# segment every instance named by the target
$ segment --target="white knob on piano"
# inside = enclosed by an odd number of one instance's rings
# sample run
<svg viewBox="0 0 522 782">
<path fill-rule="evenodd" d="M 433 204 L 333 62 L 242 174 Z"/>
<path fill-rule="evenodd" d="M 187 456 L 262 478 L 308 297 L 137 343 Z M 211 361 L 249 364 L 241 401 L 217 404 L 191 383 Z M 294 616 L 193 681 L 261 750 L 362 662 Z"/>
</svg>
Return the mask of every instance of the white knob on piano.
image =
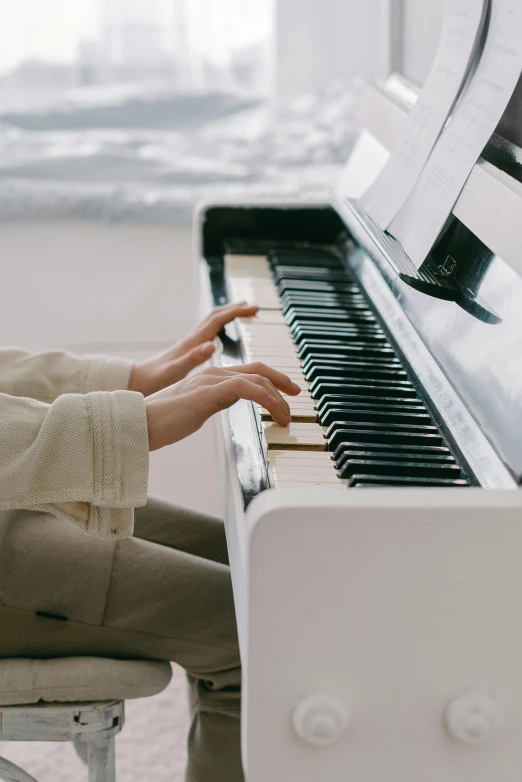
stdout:
<svg viewBox="0 0 522 782">
<path fill-rule="evenodd" d="M 335 743 L 346 731 L 349 725 L 349 713 L 344 703 L 339 699 L 331 696 L 321 695 L 314 695 L 305 698 L 299 702 L 293 713 L 293 726 L 296 733 L 302 740 L 316 746 L 329 746 Z"/>
<path fill-rule="evenodd" d="M 449 706 L 446 712 L 446 722 L 448 730 L 453 739 L 466 744 L 479 744 L 485 742 L 494 734 L 500 723 L 500 713 L 497 706 L 490 696 L 484 693 L 477 692 L 463 695 L 455 699 Z"/>
</svg>

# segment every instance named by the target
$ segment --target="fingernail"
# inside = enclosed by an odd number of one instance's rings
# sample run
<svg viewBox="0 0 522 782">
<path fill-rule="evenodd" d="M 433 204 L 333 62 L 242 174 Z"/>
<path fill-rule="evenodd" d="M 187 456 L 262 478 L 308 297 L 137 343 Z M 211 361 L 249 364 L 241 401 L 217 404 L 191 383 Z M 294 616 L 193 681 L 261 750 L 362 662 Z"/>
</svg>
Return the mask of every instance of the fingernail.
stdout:
<svg viewBox="0 0 522 782">
<path fill-rule="evenodd" d="M 269 394 L 268 399 L 271 404 L 275 404 L 277 403 L 277 399 L 271 395 L 270 396 Z"/>
<path fill-rule="evenodd" d="M 211 342 L 207 342 L 202 345 L 201 350 L 202 353 L 209 356 L 214 352 L 215 348 L 214 344 Z"/>
</svg>

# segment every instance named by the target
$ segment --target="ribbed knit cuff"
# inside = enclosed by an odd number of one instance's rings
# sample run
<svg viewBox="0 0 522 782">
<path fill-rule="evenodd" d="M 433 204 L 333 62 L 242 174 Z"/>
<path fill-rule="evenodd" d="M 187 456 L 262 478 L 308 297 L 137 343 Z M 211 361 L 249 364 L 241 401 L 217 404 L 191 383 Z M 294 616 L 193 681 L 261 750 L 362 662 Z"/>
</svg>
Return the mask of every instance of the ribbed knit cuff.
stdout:
<svg viewBox="0 0 522 782">
<path fill-rule="evenodd" d="M 147 501 L 149 454 L 148 429 L 144 397 L 140 393 L 128 391 L 115 391 L 111 392 L 96 392 L 85 395 L 85 400 L 91 408 L 93 432 L 94 456 L 94 491 L 93 504 L 101 508 L 131 508 L 145 505 Z"/>
<path fill-rule="evenodd" d="M 88 374 L 87 372 L 86 383 L 83 393 L 87 393 L 97 391 L 107 391 L 124 390 L 128 389 L 131 373 L 136 363 L 128 359 L 108 357 L 104 356 L 96 356 L 91 359 Z"/>
</svg>

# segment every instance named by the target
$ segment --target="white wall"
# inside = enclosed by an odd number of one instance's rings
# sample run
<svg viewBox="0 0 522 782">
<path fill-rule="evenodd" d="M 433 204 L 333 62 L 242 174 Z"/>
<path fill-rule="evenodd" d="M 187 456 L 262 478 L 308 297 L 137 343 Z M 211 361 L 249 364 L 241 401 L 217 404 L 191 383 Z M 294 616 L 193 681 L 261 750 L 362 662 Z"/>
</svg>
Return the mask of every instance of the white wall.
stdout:
<svg viewBox="0 0 522 782">
<path fill-rule="evenodd" d="M 389 63 L 387 12 L 389 0 L 277 0 L 275 10 L 276 43 L 275 88 L 277 97 L 281 101 L 311 90 L 323 89 L 334 83 L 350 84 L 354 76 L 363 75 L 372 78 L 386 75 Z"/>
<path fill-rule="evenodd" d="M 125 356 L 138 361 L 172 343 L 185 333 L 198 317 L 195 265 L 193 256 L 191 227 L 132 225 L 112 225 L 95 222 L 0 222 L 0 264 L 2 287 L 0 314 L 0 345 L 17 345 L 37 350 L 58 347 L 74 351 Z M 208 425 L 187 440 L 151 454 L 149 490 L 179 504 L 216 515 L 222 515 L 221 491 L 215 461 L 212 427 Z"/>
</svg>

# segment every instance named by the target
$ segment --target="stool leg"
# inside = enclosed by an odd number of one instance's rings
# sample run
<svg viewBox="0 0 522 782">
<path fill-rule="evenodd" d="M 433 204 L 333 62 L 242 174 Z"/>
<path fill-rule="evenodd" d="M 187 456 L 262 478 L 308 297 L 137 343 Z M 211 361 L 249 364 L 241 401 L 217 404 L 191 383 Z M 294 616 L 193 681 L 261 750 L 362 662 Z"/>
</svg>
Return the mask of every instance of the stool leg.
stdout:
<svg viewBox="0 0 522 782">
<path fill-rule="evenodd" d="M 91 741 L 87 742 L 87 754 L 88 776 L 89 782 L 116 782 L 115 761 L 115 746 L 114 737 L 109 738 L 95 738 Z"/>
<path fill-rule="evenodd" d="M 5 759 L 0 757 L 0 779 L 6 782 L 38 782 L 35 778 L 16 765 Z"/>
</svg>

